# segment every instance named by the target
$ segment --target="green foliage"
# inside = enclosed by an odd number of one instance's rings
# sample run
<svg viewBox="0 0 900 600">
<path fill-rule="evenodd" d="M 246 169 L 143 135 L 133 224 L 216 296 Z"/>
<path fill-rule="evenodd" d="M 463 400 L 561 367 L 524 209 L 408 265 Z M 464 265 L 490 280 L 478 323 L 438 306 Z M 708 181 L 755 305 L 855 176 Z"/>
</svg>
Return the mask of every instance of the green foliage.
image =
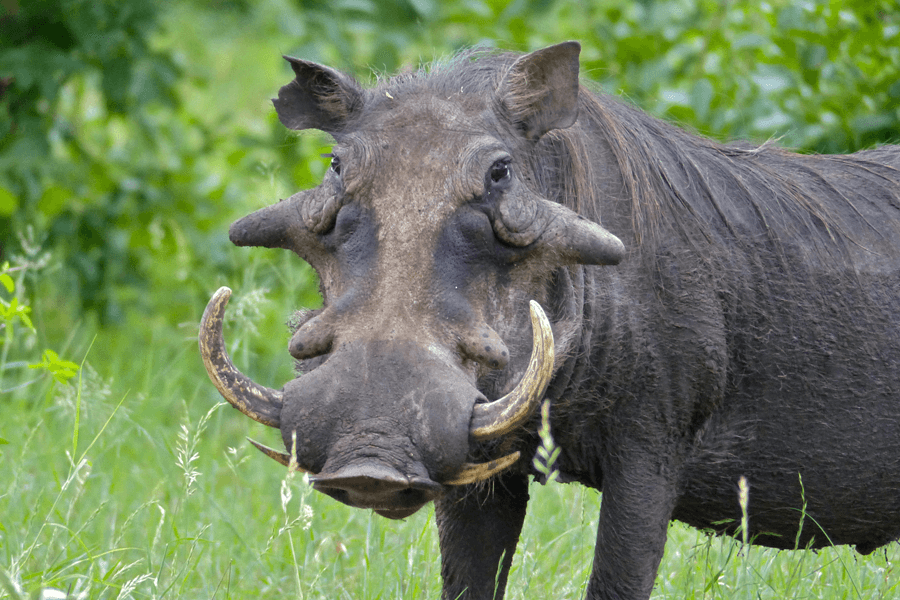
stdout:
<svg viewBox="0 0 900 600">
<path fill-rule="evenodd" d="M 0 329 L 4 331 L 2 352 L 0 356 L 0 371 L 10 371 L 27 363 L 9 360 L 11 354 L 27 355 L 35 339 L 36 332 L 31 316 L 32 308 L 25 301 L 21 294 L 23 286 L 17 285 L 11 274 L 18 273 L 22 279 L 26 271 L 38 271 L 42 265 L 38 263 L 29 263 L 16 267 L 11 267 L 9 262 L 5 262 L 0 269 L 0 284 L 11 297 L 7 298 L 0 296 Z M 46 348 L 43 353 L 41 363 L 27 364 L 28 368 L 42 370 L 50 374 L 57 383 L 65 383 L 78 373 L 79 366 L 71 361 L 61 359 L 55 351 Z M 36 380 L 21 382 L 14 386 L 9 384 L 10 377 L 0 379 L 3 385 L 0 390 L 9 390 L 34 384 Z"/>
<path fill-rule="evenodd" d="M 4 301 L 0 302 L 0 317 L 4 322 L 7 341 L 11 341 L 11 337 L 14 326 L 17 320 L 33 331 L 34 328 L 29 315 L 31 311 L 30 307 L 23 305 L 19 306 L 18 299 L 14 297 L 8 302 Z"/>
<path fill-rule="evenodd" d="M 558 472 L 555 467 L 555 463 L 559 456 L 561 450 L 555 443 L 550 428 L 550 400 L 545 400 L 541 406 L 541 425 L 538 432 L 541 442 L 532 461 L 534 467 L 543 477 L 543 484 L 552 483 L 558 479 Z"/>
<path fill-rule="evenodd" d="M 42 362 L 28 365 L 32 369 L 42 369 L 48 372 L 58 383 L 65 383 L 76 375 L 79 369 L 78 365 L 68 360 L 60 359 L 57 353 L 47 348 L 42 355 Z"/>
<path fill-rule="evenodd" d="M 12 297 L 7 300 L 0 296 L 0 317 L 5 340 L 8 345 L 13 341 L 17 322 L 34 333 L 34 326 L 30 317 L 31 308 L 24 304 L 20 304 L 19 298 L 14 295 L 16 288 L 15 282 L 10 275 L 11 270 L 9 262 L 5 262 L 0 269 L 0 283 Z"/>
<path fill-rule="evenodd" d="M 611 2 L 575 10 L 572 16 L 598 25 L 585 65 L 609 92 L 622 92 L 650 111 L 724 139 L 746 138 L 760 141 L 774 136 L 789 146 L 815 152 L 846 152 L 900 139 L 900 21 L 894 2 L 859 0 L 844 3 L 825 0 L 806 2 L 738 0 L 731 2 L 672 0 L 664 2 Z"/>
<path fill-rule="evenodd" d="M 166 176 L 166 165 L 157 159 L 165 154 L 153 114 L 176 108 L 174 88 L 179 73 L 171 58 L 148 47 L 147 31 L 156 25 L 157 5 L 151 2 L 86 2 L 78 0 L 41 0 L 3 3 L 8 12 L 0 22 L 0 71 L 6 83 L 0 112 L 0 216 L 0 232 L 6 252 L 15 241 L 15 232 L 34 224 L 66 257 L 67 269 L 73 276 L 69 281 L 84 306 L 97 308 L 105 314 L 117 311 L 115 285 L 135 285 L 141 282 L 136 251 L 147 245 L 132 243 L 135 231 L 150 227 L 149 215 L 172 206 L 171 192 L 154 194 L 152 182 Z"/>
<path fill-rule="evenodd" d="M 260 181 L 273 188 L 266 165 L 279 163 L 279 140 L 273 140 L 264 105 L 254 110 L 263 127 L 235 123 L 234 106 L 202 92 L 216 73 L 202 69 L 216 60 L 207 54 L 207 63 L 196 69 L 165 32 L 163 4 L 141 0 L 86 2 L 81 0 L 50 0 L 24 3 L 0 20 L 0 75 L 5 83 L 0 105 L 0 249 L 6 257 L 18 247 L 18 232 L 34 226 L 39 243 L 51 250 L 61 263 L 53 293 L 67 300 L 72 312 L 59 318 L 76 320 L 80 314 L 93 314 L 105 325 L 129 326 L 129 316 L 163 313 L 173 322 L 192 317 L 194 307 L 206 293 L 210 279 L 233 272 L 225 230 L 229 222 L 244 212 Z M 256 88 L 261 102 L 267 93 Z"/>
</svg>

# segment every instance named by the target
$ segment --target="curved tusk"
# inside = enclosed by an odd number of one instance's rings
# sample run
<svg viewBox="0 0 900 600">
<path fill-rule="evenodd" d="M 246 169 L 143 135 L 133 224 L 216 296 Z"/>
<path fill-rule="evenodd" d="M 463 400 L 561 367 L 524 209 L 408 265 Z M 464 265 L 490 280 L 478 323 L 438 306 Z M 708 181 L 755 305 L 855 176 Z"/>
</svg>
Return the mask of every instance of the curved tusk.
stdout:
<svg viewBox="0 0 900 600">
<path fill-rule="evenodd" d="M 226 351 L 222 333 L 222 325 L 225 308 L 231 295 L 231 290 L 227 287 L 221 287 L 211 298 L 205 310 L 200 323 L 199 340 L 200 352 L 209 377 L 220 393 L 230 404 L 244 414 L 261 423 L 275 428 L 279 428 L 283 392 L 258 385 L 236 369 Z"/>
<path fill-rule="evenodd" d="M 546 390 L 552 376 L 555 358 L 553 334 L 548 319 L 539 304 L 532 299 L 530 306 L 533 331 L 533 346 L 531 358 L 525 374 L 517 386 L 508 394 L 493 402 L 474 405 L 470 428 L 470 436 L 477 441 L 493 439 L 507 434 L 529 417 Z"/>
<path fill-rule="evenodd" d="M 520 452 L 518 451 L 495 460 L 484 463 L 465 463 L 452 479 L 442 482 L 446 485 L 464 485 L 483 481 L 506 469 L 516 462 L 520 456 Z"/>
<path fill-rule="evenodd" d="M 297 472 L 306 473 L 311 473 L 311 472 L 297 465 L 295 460 L 292 468 L 291 462 L 292 456 L 289 454 L 278 451 L 257 442 L 250 438 L 246 438 L 249 442 L 264 454 L 284 466 Z"/>
</svg>

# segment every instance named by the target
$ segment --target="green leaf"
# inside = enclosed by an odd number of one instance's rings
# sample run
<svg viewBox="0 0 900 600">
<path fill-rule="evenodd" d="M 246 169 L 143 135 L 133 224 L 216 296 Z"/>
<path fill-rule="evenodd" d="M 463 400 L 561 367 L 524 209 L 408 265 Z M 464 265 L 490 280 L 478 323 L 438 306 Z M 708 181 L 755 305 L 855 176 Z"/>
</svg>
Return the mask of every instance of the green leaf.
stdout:
<svg viewBox="0 0 900 600">
<path fill-rule="evenodd" d="M 117 56 L 107 61 L 103 69 L 102 87 L 107 103 L 108 108 L 112 111 L 122 113 L 126 112 L 128 107 L 127 101 L 132 75 L 132 59 L 127 56 Z"/>
<path fill-rule="evenodd" d="M 888 89 L 888 94 L 891 98 L 896 99 L 900 99 L 900 79 L 891 85 Z"/>
<path fill-rule="evenodd" d="M 47 348 L 42 355 L 42 362 L 28 365 L 30 369 L 42 369 L 48 372 L 54 379 L 60 383 L 65 383 L 77 374 L 80 368 L 76 363 L 65 360 L 61 360 L 56 352 Z"/>
<path fill-rule="evenodd" d="M 39 201 L 38 208 L 46 216 L 51 218 L 56 216 L 63 211 L 70 202 L 73 195 L 71 191 L 59 185 L 51 185 L 45 189 Z"/>
<path fill-rule="evenodd" d="M 0 187 L 0 215 L 5 216 L 9 216 L 13 214 L 19 206 L 19 198 L 9 190 L 3 187 Z"/>
<path fill-rule="evenodd" d="M 9 293 L 13 293 L 15 289 L 15 285 L 14 281 L 11 276 L 6 273 L 2 273 L 0 276 L 0 283 L 6 288 Z"/>
<path fill-rule="evenodd" d="M 35 329 L 32 321 L 29 315 L 31 308 L 27 306 L 22 306 L 16 314 L 25 326 L 33 331 Z"/>
<path fill-rule="evenodd" d="M 33 331 L 34 327 L 29 315 L 31 311 L 30 307 L 24 304 L 20 305 L 18 298 L 13 297 L 7 306 L 0 299 L 0 315 L 9 325 L 17 318 L 27 327 Z"/>
<path fill-rule="evenodd" d="M 820 44 L 811 44 L 803 49 L 801 52 L 801 63 L 803 68 L 812 70 L 821 68 L 828 58 L 828 49 L 824 46 Z"/>
<path fill-rule="evenodd" d="M 807 29 L 807 21 L 804 15 L 804 11 L 801 7 L 794 5 L 789 5 L 778 13 L 777 22 L 779 29 L 786 32 L 793 31 L 800 31 Z"/>
<path fill-rule="evenodd" d="M 748 48 L 764 48 L 770 44 L 769 40 L 763 36 L 755 33 L 746 33 L 737 38 L 731 45 L 731 50 L 738 50 Z"/>
</svg>

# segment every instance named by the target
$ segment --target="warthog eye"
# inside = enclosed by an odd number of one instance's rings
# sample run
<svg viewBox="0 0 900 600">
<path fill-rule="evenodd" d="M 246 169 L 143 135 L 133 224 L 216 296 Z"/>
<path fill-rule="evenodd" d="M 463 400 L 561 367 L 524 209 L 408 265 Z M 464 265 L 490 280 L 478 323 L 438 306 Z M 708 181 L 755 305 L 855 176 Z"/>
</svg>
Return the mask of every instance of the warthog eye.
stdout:
<svg viewBox="0 0 900 600">
<path fill-rule="evenodd" d="M 320 155 L 324 158 L 331 158 L 330 168 L 336 175 L 340 175 L 341 173 L 342 166 L 340 158 L 332 153 L 328 153 Z"/>
<path fill-rule="evenodd" d="M 510 159 L 505 158 L 495 162 L 491 167 L 489 173 L 490 180 L 492 184 L 501 184 L 507 181 L 511 178 Z"/>
</svg>

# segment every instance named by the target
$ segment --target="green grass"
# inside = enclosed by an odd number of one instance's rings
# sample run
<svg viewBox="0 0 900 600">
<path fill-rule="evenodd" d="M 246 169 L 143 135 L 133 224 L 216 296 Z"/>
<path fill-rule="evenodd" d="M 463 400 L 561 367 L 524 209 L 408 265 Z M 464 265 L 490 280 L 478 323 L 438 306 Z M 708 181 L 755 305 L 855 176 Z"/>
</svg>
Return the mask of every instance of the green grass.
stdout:
<svg viewBox="0 0 900 600">
<path fill-rule="evenodd" d="M 70 385 L 34 384 L 0 398 L 0 437 L 10 442 L 0 447 L 0 598 L 37 598 L 41 589 L 69 592 L 71 598 L 252 598 L 267 597 L 385 599 L 437 598 L 440 592 L 440 561 L 431 507 L 402 522 L 391 522 L 366 511 L 349 509 L 310 489 L 299 475 L 284 479 L 284 470 L 252 449 L 243 439 L 248 434 L 274 446 L 280 443 L 275 432 L 256 425 L 220 402 L 197 360 L 194 341 L 184 336 L 179 342 L 160 346 L 135 360 L 151 370 L 128 391 L 125 382 L 104 379 L 88 364 Z M 674 524 L 653 598 L 692 599 L 741 598 L 894 598 L 898 593 L 897 544 L 862 558 L 846 547 L 816 552 L 778 552 L 754 547 L 744 548 L 730 538 L 717 538 Z M 590 568 L 600 495 L 576 485 L 532 485 L 532 504 L 510 578 L 509 598 L 582 598 Z"/>
</svg>

